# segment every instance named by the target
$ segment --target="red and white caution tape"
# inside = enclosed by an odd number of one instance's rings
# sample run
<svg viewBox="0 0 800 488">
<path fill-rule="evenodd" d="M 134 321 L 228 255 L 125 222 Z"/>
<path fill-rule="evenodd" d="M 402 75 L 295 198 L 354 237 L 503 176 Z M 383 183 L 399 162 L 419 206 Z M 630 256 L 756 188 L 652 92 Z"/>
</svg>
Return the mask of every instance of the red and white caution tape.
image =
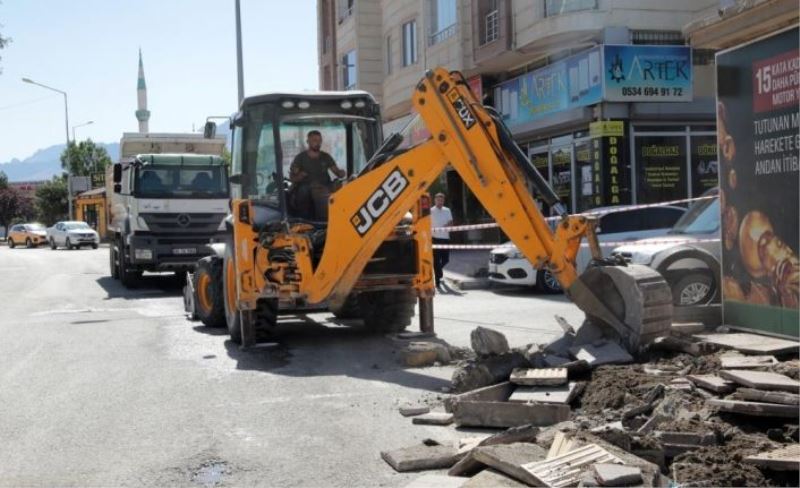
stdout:
<svg viewBox="0 0 800 488">
<path fill-rule="evenodd" d="M 720 238 L 704 239 L 686 239 L 668 238 L 670 239 L 648 240 L 647 242 L 629 241 L 612 241 L 600 242 L 600 247 L 637 246 L 647 246 L 665 244 L 675 245 L 688 243 L 693 244 L 711 242 L 720 242 Z M 467 250 L 488 250 L 504 248 L 512 248 L 517 247 L 512 244 L 434 244 L 432 249 Z M 587 247 L 590 245 L 586 242 L 582 242 L 580 247 Z"/>
</svg>

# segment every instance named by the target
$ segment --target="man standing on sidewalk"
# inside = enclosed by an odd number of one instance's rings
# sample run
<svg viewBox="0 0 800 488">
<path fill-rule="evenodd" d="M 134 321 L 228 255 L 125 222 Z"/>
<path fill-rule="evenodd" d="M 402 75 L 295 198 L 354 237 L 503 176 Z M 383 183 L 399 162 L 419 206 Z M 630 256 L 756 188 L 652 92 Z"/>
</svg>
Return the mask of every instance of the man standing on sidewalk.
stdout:
<svg viewBox="0 0 800 488">
<path fill-rule="evenodd" d="M 442 193 L 436 193 L 434 201 L 435 205 L 431 210 L 432 225 L 433 229 L 451 226 L 453 222 L 452 214 L 449 208 L 444 206 L 445 195 Z M 433 249 L 434 261 L 434 266 L 436 286 L 437 290 L 444 291 L 442 287 L 443 269 L 449 261 L 449 249 Z M 449 244 L 449 232 L 445 230 L 434 230 L 432 234 L 433 245 Z"/>
</svg>

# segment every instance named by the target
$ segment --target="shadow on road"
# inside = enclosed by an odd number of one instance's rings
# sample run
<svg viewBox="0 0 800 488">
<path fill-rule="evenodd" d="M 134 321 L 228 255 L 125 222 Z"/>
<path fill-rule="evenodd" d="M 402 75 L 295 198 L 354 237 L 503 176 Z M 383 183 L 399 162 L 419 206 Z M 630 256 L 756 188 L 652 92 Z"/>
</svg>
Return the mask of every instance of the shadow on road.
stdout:
<svg viewBox="0 0 800 488">
<path fill-rule="evenodd" d="M 242 351 L 239 346 L 230 340 L 224 342 L 228 355 L 237 362 L 237 370 L 266 371 L 279 375 L 299 377 L 322 376 L 345 376 L 396 384 L 415 389 L 440 392 L 443 387 L 450 387 L 450 381 L 426 374 L 424 369 L 407 369 L 399 363 L 400 350 L 406 342 L 390 338 L 383 334 L 369 331 L 357 325 L 358 321 L 325 320 L 325 324 L 305 316 L 288 316 L 280 322 L 269 335 L 259 339 L 260 344 L 268 341 L 278 344 L 271 347 L 260 347 Z M 213 329 L 198 327 L 204 333 L 217 335 L 217 331 L 228 332 L 223 329 Z M 340 325 L 349 321 L 353 326 Z"/>
<path fill-rule="evenodd" d="M 106 300 L 115 298 L 130 299 L 134 299 L 151 298 L 155 295 L 162 296 L 181 296 L 184 283 L 184 277 L 176 275 L 155 275 L 145 275 L 137 281 L 136 285 L 131 288 L 127 288 L 121 284 L 119 280 L 114 279 L 109 276 L 104 276 L 97 279 L 97 283 L 106 291 L 107 295 Z"/>
</svg>

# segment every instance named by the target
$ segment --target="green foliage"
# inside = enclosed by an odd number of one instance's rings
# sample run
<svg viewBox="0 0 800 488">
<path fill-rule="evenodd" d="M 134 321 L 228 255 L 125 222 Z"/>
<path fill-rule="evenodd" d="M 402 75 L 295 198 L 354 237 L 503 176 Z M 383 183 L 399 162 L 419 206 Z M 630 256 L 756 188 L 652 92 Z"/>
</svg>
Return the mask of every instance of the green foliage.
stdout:
<svg viewBox="0 0 800 488">
<path fill-rule="evenodd" d="M 106 167 L 112 163 L 110 158 L 105 148 L 98 146 L 88 138 L 87 140 L 78 143 L 70 142 L 68 147 L 65 149 L 60 158 L 63 169 L 69 169 L 72 176 L 89 176 L 93 173 L 104 172 Z"/>
<path fill-rule="evenodd" d="M 0 226 L 7 228 L 13 222 L 20 217 L 22 212 L 26 210 L 26 199 L 17 189 L 10 187 L 6 187 L 4 188 L 0 188 Z"/>
<path fill-rule="evenodd" d="M 49 226 L 60 220 L 65 220 L 68 215 L 68 199 L 66 179 L 64 178 L 56 177 L 52 180 L 42 185 L 36 190 L 36 209 L 39 220 L 44 224 Z"/>
<path fill-rule="evenodd" d="M 6 174 L 2 171 L 0 171 L 0 189 L 4 189 L 8 187 L 8 178 Z"/>
<path fill-rule="evenodd" d="M 7 45 L 11 42 L 11 38 L 3 37 L 1 33 L 0 34 L 0 49 L 7 47 Z M 2 74 L 2 69 L 0 66 L 0 74 Z M 2 60 L 2 57 L 0 57 L 0 60 Z"/>
</svg>

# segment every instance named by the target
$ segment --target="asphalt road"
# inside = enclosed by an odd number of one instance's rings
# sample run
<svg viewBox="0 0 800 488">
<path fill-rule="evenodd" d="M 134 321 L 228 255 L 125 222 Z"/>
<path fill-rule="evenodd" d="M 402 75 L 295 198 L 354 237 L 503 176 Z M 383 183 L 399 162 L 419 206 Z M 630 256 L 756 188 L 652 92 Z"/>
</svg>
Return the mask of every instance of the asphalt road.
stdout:
<svg viewBox="0 0 800 488">
<path fill-rule="evenodd" d="M 147 277 L 140 288 L 128 291 L 108 276 L 108 249 L 88 250 L 10 249 L 2 244 L 0 258 L 0 486 L 403 486 L 419 474 L 397 474 L 380 459 L 380 451 L 408 446 L 428 437 L 447 440 L 474 435 L 446 427 L 414 426 L 396 411 L 401 403 L 437 400 L 452 374 L 452 367 L 404 368 L 396 360 L 399 342 L 336 323 L 329 314 L 284 318 L 276 333 L 279 348 L 242 352 L 222 332 L 185 319 L 178 281 L 165 277 Z M 582 314 L 561 296 L 544 296 L 525 291 L 475 291 L 437 296 L 434 303 L 438 337 L 455 345 L 468 346 L 470 331 L 479 324 L 505 333 L 512 346 L 545 341 L 561 332 L 552 315 L 558 313 L 577 325 Z"/>
</svg>

